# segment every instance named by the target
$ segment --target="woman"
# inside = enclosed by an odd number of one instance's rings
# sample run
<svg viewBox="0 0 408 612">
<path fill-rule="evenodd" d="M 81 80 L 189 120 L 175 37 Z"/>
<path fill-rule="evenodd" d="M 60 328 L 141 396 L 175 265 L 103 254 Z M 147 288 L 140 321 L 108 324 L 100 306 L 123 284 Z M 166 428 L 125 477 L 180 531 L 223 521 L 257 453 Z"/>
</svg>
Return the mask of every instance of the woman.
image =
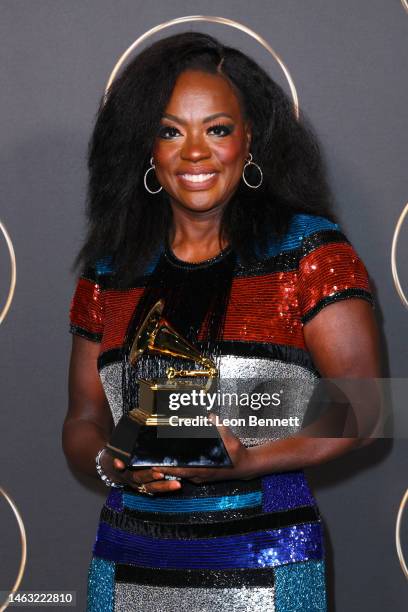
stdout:
<svg viewBox="0 0 408 612">
<path fill-rule="evenodd" d="M 144 356 L 135 369 L 129 366 L 129 350 L 136 331 L 156 299 L 165 298 L 165 315 L 176 330 L 215 360 L 222 378 L 290 378 L 307 383 L 321 377 L 369 378 L 379 376 L 377 335 L 366 269 L 335 221 L 329 207 L 330 198 L 316 141 L 304 119 L 296 120 L 288 97 L 253 60 L 204 34 L 186 33 L 161 40 L 137 56 L 112 86 L 105 105 L 100 108 L 89 150 L 89 235 L 75 262 L 82 268 L 71 306 L 71 330 L 74 334 L 70 368 L 69 407 L 63 430 L 63 447 L 71 466 L 94 477 L 98 474 L 112 487 L 102 513 L 89 574 L 88 610 L 178 611 L 183 610 L 326 610 L 324 543 L 319 512 L 302 469 L 328 461 L 362 445 L 358 438 L 309 438 L 292 436 L 270 442 L 251 438 L 222 426 L 219 430 L 233 463 L 233 468 L 153 468 L 131 471 L 104 450 L 114 424 L 136 404 L 137 378 L 162 376 L 170 362 L 167 358 Z"/>
</svg>

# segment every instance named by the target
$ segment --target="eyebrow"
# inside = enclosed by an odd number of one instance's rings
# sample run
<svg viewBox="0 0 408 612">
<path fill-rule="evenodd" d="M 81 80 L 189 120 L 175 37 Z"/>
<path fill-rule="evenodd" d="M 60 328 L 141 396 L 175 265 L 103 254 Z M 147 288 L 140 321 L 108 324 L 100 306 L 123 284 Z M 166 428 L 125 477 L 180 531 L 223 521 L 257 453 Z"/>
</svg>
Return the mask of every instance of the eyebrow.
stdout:
<svg viewBox="0 0 408 612">
<path fill-rule="evenodd" d="M 228 114 L 223 112 L 219 112 L 208 116 L 203 119 L 202 124 L 207 123 L 216 119 L 220 117 L 227 117 L 232 120 L 234 120 L 232 116 Z M 163 117 L 174 121 L 182 125 L 186 125 L 186 121 L 174 115 L 168 113 L 164 113 Z"/>
</svg>

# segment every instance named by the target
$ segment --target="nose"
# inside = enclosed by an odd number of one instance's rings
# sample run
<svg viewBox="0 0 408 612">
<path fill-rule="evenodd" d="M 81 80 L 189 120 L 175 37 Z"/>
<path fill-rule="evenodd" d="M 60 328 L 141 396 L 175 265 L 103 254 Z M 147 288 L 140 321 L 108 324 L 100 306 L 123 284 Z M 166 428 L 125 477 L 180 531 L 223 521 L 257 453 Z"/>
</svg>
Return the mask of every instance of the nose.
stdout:
<svg viewBox="0 0 408 612">
<path fill-rule="evenodd" d="M 181 159 L 196 162 L 211 157 L 211 151 L 206 141 L 203 137 L 199 135 L 189 134 L 185 140 L 182 148 L 180 152 Z"/>
</svg>

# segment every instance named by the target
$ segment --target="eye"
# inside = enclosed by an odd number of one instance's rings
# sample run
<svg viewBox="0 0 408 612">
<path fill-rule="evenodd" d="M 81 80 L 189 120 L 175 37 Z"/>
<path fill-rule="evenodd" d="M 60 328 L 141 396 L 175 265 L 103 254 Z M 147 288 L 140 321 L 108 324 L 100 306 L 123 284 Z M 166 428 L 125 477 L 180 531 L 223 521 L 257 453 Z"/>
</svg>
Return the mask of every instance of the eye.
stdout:
<svg viewBox="0 0 408 612">
<path fill-rule="evenodd" d="M 209 134 L 213 134 L 217 136 L 223 137 L 227 136 L 231 134 L 233 130 L 233 125 L 217 124 L 208 128 L 207 133 Z"/>
<path fill-rule="evenodd" d="M 177 137 L 180 133 L 178 129 L 174 127 L 170 126 L 161 126 L 158 134 L 160 138 L 167 139 L 171 139 Z"/>
</svg>

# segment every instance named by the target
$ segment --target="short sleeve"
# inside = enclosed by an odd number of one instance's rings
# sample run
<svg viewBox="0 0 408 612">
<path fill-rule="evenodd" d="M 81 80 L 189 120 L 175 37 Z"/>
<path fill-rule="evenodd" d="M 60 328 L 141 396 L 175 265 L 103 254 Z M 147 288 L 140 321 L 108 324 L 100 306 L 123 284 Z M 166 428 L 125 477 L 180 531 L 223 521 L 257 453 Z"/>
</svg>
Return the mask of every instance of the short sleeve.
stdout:
<svg viewBox="0 0 408 612">
<path fill-rule="evenodd" d="M 373 296 L 366 267 L 357 253 L 337 224 L 333 224 L 332 228 L 316 232 L 303 238 L 299 264 L 298 285 L 298 297 L 302 323 L 306 323 L 318 313 L 325 306 L 337 301 L 358 297 L 367 301 L 374 307 Z"/>
<path fill-rule="evenodd" d="M 90 273 L 81 275 L 78 279 L 71 302 L 70 309 L 70 324 L 69 331 L 74 334 L 80 335 L 94 342 L 101 342 L 104 325 L 104 315 L 103 292 L 96 276 Z"/>
</svg>

